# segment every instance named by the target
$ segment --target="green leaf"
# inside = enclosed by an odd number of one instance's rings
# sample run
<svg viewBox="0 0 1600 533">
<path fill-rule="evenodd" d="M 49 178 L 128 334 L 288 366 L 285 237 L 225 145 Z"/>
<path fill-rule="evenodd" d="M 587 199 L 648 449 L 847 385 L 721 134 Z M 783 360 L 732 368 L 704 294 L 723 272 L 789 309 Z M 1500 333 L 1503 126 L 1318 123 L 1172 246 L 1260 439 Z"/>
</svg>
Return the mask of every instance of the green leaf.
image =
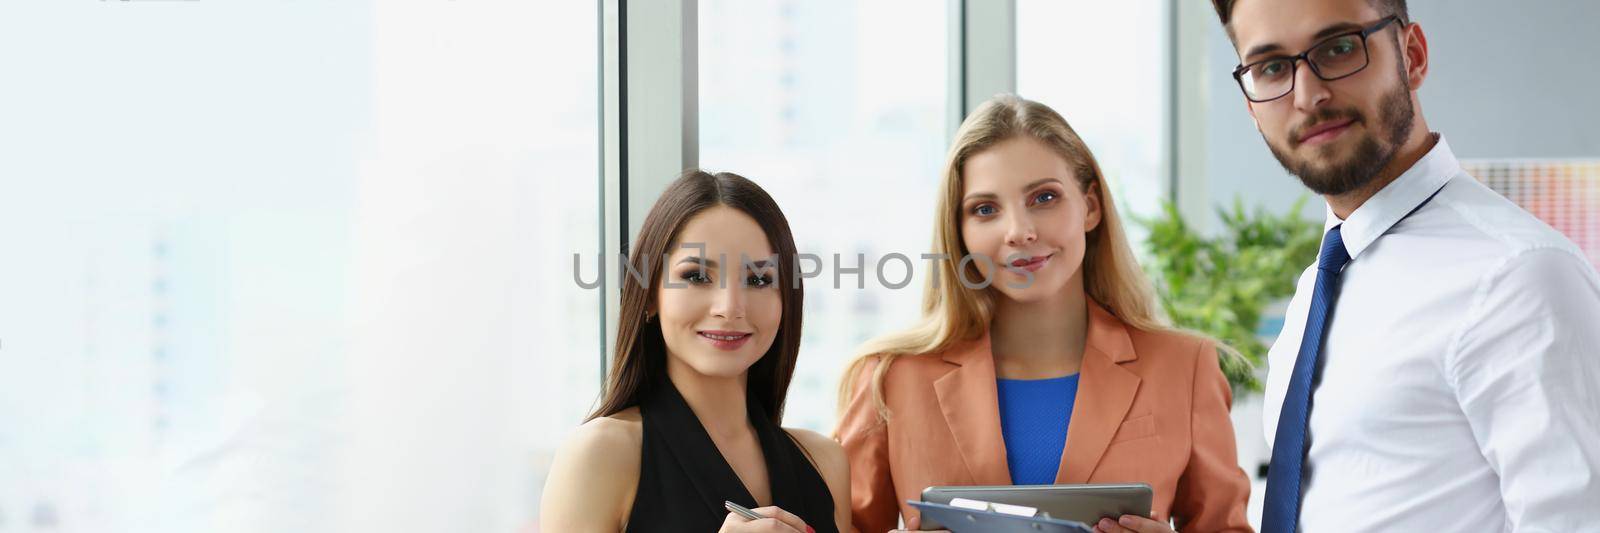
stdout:
<svg viewBox="0 0 1600 533">
<path fill-rule="evenodd" d="M 1238 196 L 1229 207 L 1216 206 L 1215 211 L 1223 226 L 1217 237 L 1201 236 L 1188 225 L 1172 202 L 1164 202 L 1159 217 L 1134 217 L 1134 221 L 1150 231 L 1145 244 L 1153 259 L 1148 266 L 1164 309 L 1177 326 L 1204 332 L 1235 348 L 1243 358 L 1222 357 L 1220 365 L 1236 393 L 1261 391 L 1261 384 L 1253 371 L 1263 363 L 1267 348 L 1256 335 L 1264 306 L 1293 294 L 1297 275 L 1315 259 L 1321 236 L 1318 223 L 1298 215 L 1310 197 L 1302 195 L 1284 215 L 1276 215 L 1259 206 L 1249 210 Z"/>
</svg>

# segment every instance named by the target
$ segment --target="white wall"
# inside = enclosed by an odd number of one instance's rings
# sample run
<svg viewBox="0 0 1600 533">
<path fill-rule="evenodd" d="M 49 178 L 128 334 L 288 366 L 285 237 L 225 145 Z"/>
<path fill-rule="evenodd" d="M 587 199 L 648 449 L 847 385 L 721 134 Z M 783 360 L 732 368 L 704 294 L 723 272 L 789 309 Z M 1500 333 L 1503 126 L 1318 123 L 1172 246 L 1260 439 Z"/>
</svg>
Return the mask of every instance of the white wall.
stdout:
<svg viewBox="0 0 1600 533">
<path fill-rule="evenodd" d="M 593 405 L 600 377 L 600 297 L 573 282 L 572 255 L 580 252 L 590 280 L 599 251 L 597 21 L 593 2 L 444 1 L 376 2 L 56 2 L 0 1 L 0 269 L 0 532 L 523 532 L 536 530 L 539 496 L 555 448 Z"/>
<path fill-rule="evenodd" d="M 1589 0 L 1542 0 L 1523 2 L 1472 1 L 1414 2 L 1410 12 L 1428 37 L 1431 60 L 1430 74 L 1419 96 L 1432 128 L 1447 134 L 1452 148 L 1461 158 L 1600 157 L 1600 97 L 1600 42 L 1593 37 L 1600 18 L 1600 3 Z"/>
</svg>

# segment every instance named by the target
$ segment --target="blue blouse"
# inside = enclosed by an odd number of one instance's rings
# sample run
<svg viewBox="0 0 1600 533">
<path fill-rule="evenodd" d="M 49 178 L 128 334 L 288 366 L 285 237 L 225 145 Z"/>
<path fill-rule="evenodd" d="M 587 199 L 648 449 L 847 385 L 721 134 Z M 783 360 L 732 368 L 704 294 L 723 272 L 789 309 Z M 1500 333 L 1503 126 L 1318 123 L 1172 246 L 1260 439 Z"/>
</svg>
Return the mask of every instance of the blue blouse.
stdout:
<svg viewBox="0 0 1600 533">
<path fill-rule="evenodd" d="M 1079 381 L 1078 373 L 1061 377 L 1035 380 L 997 379 L 997 390 L 1001 426 L 1012 483 L 1018 485 L 1039 484 L 1053 484 L 1060 465 Z"/>
</svg>

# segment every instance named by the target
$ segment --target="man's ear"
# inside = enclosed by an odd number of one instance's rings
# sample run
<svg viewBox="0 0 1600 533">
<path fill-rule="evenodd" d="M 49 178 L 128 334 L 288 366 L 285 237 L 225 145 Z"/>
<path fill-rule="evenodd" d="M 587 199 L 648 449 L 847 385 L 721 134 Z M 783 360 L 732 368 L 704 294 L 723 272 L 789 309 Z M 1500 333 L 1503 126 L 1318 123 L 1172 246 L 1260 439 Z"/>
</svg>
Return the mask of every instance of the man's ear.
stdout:
<svg viewBox="0 0 1600 533">
<path fill-rule="evenodd" d="M 1405 63 L 1405 73 L 1409 88 L 1414 91 L 1419 89 L 1425 80 L 1429 70 L 1429 61 L 1426 36 L 1419 23 L 1414 22 L 1403 29 L 1402 54 L 1402 59 Z"/>
<path fill-rule="evenodd" d="M 1246 106 L 1253 123 L 1259 133 L 1261 129 L 1258 118 L 1257 119 L 1255 108 L 1254 110 L 1255 103 L 1246 98 L 1245 99 Z"/>
</svg>

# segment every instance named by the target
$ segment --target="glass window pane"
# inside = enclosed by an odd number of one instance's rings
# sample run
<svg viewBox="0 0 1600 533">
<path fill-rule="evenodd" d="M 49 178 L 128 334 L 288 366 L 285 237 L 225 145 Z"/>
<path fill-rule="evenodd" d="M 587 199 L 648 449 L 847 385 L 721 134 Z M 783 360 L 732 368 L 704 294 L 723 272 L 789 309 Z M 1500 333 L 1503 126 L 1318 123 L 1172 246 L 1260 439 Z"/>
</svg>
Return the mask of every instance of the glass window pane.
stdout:
<svg viewBox="0 0 1600 533">
<path fill-rule="evenodd" d="M 1017 79 L 1019 95 L 1047 104 L 1062 114 L 1093 151 L 1111 186 L 1118 207 L 1124 214 L 1157 215 L 1166 187 L 1165 165 L 1169 156 L 1168 95 L 1168 2 L 1060 2 L 1052 0 L 1017 0 Z M 1145 232 L 1139 224 L 1128 224 L 1130 237 L 1139 251 Z"/>
<path fill-rule="evenodd" d="M 599 383 L 600 297 L 572 282 L 572 252 L 597 253 L 596 15 L 593 3 L 22 2 L 0 5 L 0 69 L 24 83 L 0 83 L 0 247 L 0 441 L 0 531 L 499 531 L 524 531 L 536 521 L 538 496 L 552 450 L 592 404 Z"/>
<path fill-rule="evenodd" d="M 821 257 L 822 275 L 807 280 L 802 350 L 788 400 L 785 425 L 827 432 L 833 428 L 837 379 L 856 347 L 872 336 L 910 325 L 918 315 L 926 262 L 919 259 L 930 243 L 935 189 L 946 146 L 946 5 L 918 0 L 789 1 L 702 0 L 699 11 L 700 163 L 709 170 L 735 172 L 754 180 L 773 195 L 789 219 L 800 251 Z M 905 287 L 891 290 L 878 277 L 878 262 L 892 252 L 910 258 L 913 269 L 893 258 L 882 268 L 886 282 Z M 843 273 L 835 288 L 834 272 L 864 265 L 860 273 Z"/>
</svg>

